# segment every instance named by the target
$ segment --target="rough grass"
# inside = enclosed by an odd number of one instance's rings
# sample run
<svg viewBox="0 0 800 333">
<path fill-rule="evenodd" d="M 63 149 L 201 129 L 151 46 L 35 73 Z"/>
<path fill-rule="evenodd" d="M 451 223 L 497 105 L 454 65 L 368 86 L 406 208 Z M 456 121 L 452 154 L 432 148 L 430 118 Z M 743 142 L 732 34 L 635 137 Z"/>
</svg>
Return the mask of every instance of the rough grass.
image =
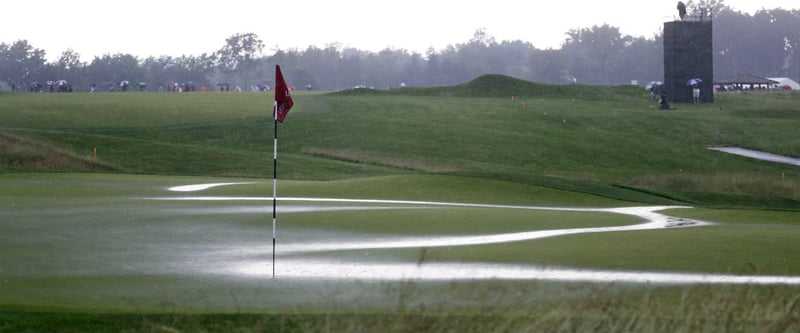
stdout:
<svg viewBox="0 0 800 333">
<path fill-rule="evenodd" d="M 779 174 L 734 172 L 699 175 L 700 174 L 692 174 L 654 175 L 631 180 L 625 184 L 633 187 L 672 192 L 700 192 L 712 189 L 717 192 L 745 195 L 751 195 L 769 198 L 786 198 L 800 202 L 800 179 L 791 176 L 788 180 L 783 172 Z"/>
<path fill-rule="evenodd" d="M 429 290 L 422 291 L 412 282 L 384 287 L 385 293 L 394 295 L 398 302 L 390 311 L 363 312 L 344 309 L 322 313 L 222 313 L 210 314 L 188 313 L 157 314 L 139 313 L 124 314 L 104 313 L 83 314 L 42 310 L 0 310 L 0 332 L 108 332 L 112 331 L 161 332 L 262 332 L 267 331 L 292 332 L 566 332 L 792 332 L 800 329 L 800 295 L 795 287 L 725 287 L 701 286 L 682 289 L 667 288 L 649 292 L 609 288 L 605 286 L 592 287 L 576 285 L 562 286 L 560 290 L 565 299 L 557 302 L 542 298 L 538 290 L 549 287 L 532 284 L 513 284 L 498 288 L 494 282 L 484 286 L 469 285 L 444 287 L 438 294 L 459 294 L 467 303 L 474 302 L 477 306 L 455 309 L 424 301 Z"/>
<path fill-rule="evenodd" d="M 25 133 L 0 130 L 0 170 L 40 170 L 47 171 L 62 170 L 85 171 L 126 171 L 123 169 L 97 159 L 90 155 L 79 155 L 71 150 L 54 146 L 51 142 L 37 138 L 29 134 Z"/>
<path fill-rule="evenodd" d="M 433 173 L 447 173 L 463 171 L 465 167 L 456 165 L 457 162 L 447 165 L 436 165 L 423 159 L 413 160 L 404 158 L 381 156 L 373 153 L 348 149 L 326 149 L 311 147 L 303 148 L 303 153 L 316 156 L 360 164 L 369 164 L 383 166 L 405 170 Z"/>
</svg>

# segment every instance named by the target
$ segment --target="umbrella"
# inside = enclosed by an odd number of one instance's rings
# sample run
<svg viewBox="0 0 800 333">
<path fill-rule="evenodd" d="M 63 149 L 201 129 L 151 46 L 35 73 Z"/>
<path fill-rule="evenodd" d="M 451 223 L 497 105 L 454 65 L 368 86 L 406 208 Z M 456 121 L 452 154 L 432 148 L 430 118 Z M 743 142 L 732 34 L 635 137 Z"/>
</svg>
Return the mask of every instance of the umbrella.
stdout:
<svg viewBox="0 0 800 333">
<path fill-rule="evenodd" d="M 703 81 L 699 78 L 692 78 L 694 79 L 690 79 L 687 83 L 688 86 L 692 86 L 697 85 Z"/>
<path fill-rule="evenodd" d="M 659 81 L 652 81 L 648 84 L 647 84 L 645 88 L 646 90 L 650 90 L 658 86 L 664 85 L 663 84 L 663 82 Z"/>
</svg>

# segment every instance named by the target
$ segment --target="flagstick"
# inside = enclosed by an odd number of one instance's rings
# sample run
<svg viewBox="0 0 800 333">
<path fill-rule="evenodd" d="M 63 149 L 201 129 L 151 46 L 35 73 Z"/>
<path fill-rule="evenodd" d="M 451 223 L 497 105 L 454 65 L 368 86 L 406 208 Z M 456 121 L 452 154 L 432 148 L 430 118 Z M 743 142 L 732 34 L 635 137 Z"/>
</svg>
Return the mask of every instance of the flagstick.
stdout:
<svg viewBox="0 0 800 333">
<path fill-rule="evenodd" d="M 272 259 L 273 279 L 275 278 L 276 246 L 276 213 L 277 191 L 277 142 L 278 138 L 277 134 L 278 124 L 277 101 L 275 101 L 273 109 L 275 117 L 274 122 L 274 146 L 273 173 L 273 204 L 272 227 L 272 252 L 273 256 Z"/>
</svg>

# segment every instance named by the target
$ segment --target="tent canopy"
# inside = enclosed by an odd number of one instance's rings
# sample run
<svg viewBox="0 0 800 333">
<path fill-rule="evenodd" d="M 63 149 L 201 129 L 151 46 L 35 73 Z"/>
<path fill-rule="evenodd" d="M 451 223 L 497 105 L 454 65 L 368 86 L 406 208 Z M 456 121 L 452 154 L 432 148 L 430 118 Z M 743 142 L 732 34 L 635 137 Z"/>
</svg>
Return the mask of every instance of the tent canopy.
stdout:
<svg viewBox="0 0 800 333">
<path fill-rule="evenodd" d="M 750 74 L 739 74 L 734 76 L 719 80 L 714 83 L 721 85 L 771 85 L 778 84 L 778 82 L 762 77 Z"/>
<path fill-rule="evenodd" d="M 770 80 L 777 81 L 778 83 L 778 87 L 781 88 L 787 86 L 793 90 L 800 90 L 800 84 L 797 82 L 789 78 L 783 77 L 779 77 L 775 78 L 769 78 Z"/>
</svg>

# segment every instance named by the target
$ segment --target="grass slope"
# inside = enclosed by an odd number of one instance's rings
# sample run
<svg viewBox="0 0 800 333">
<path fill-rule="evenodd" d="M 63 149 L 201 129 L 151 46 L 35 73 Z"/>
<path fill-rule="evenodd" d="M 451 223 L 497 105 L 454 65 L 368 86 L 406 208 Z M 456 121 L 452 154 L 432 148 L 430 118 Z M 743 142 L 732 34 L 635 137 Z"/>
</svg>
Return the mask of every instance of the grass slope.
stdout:
<svg viewBox="0 0 800 333">
<path fill-rule="evenodd" d="M 416 87 L 411 87 L 385 91 L 366 89 L 353 89 L 335 93 L 337 96 L 374 95 L 380 96 L 393 94 L 413 96 L 454 97 L 485 98 L 511 98 L 512 96 L 520 98 L 561 98 L 599 101 L 612 99 L 617 100 L 623 99 L 640 98 L 642 94 L 641 89 L 634 86 L 600 86 L 578 85 L 552 85 L 535 83 L 502 75 L 483 75 L 467 83 L 449 87 L 424 88 Z"/>
<path fill-rule="evenodd" d="M 629 193 L 621 189 L 641 191 L 664 198 L 695 204 L 786 208 L 798 206 L 797 167 L 757 161 L 707 151 L 705 147 L 715 145 L 736 145 L 800 157 L 796 139 L 790 126 L 797 126 L 800 115 L 795 108 L 797 94 L 750 95 L 719 95 L 717 105 L 680 105 L 678 111 L 662 112 L 648 107 L 644 90 L 638 93 L 627 88 L 557 86 L 545 91 L 538 85 L 510 79 L 504 84 L 501 77 L 490 76 L 457 87 L 423 89 L 366 95 L 329 98 L 331 109 L 342 109 L 331 117 L 347 117 L 349 137 L 344 149 L 314 141 L 314 152 L 356 161 L 392 161 L 399 158 L 385 155 L 425 156 L 427 161 L 440 158 L 439 168 L 577 190 L 618 197 Z M 513 101 L 503 89 L 485 89 L 486 85 L 504 87 L 524 97 Z M 485 98 L 463 97 L 462 91 L 484 91 Z M 331 127 L 332 133 L 303 139 L 310 141 L 337 135 L 343 131 Z M 607 99 L 583 98 L 597 95 L 597 90 L 606 90 Z M 396 138 L 411 141 L 389 143 Z M 380 133 L 391 134 L 383 138 Z"/>
<path fill-rule="evenodd" d="M 727 207 L 752 207 L 790 209 L 800 207 L 800 185 L 798 167 L 747 159 L 705 149 L 712 145 L 733 145 L 800 157 L 800 146 L 794 133 L 800 121 L 796 105 L 800 95 L 791 93 L 718 95 L 716 105 L 680 105 L 676 111 L 657 111 L 649 106 L 645 90 L 634 87 L 547 86 L 501 76 L 485 76 L 460 86 L 437 88 L 411 88 L 380 92 L 298 93 L 291 119 L 280 126 L 279 171 L 282 178 L 305 179 L 335 179 L 416 172 L 460 174 L 522 182 L 647 203 L 681 203 Z M 270 177 L 272 125 L 268 109 L 271 94 L 149 94 L 4 94 L 0 105 L 1 133 L 44 141 L 72 156 L 88 157 L 97 147 L 99 162 L 116 170 L 141 173 Z M 2 169 L 25 169 L 6 159 Z M 49 169 L 72 170 L 76 167 L 64 166 Z M 27 147 L 26 151 L 40 151 L 38 147 Z"/>
</svg>

